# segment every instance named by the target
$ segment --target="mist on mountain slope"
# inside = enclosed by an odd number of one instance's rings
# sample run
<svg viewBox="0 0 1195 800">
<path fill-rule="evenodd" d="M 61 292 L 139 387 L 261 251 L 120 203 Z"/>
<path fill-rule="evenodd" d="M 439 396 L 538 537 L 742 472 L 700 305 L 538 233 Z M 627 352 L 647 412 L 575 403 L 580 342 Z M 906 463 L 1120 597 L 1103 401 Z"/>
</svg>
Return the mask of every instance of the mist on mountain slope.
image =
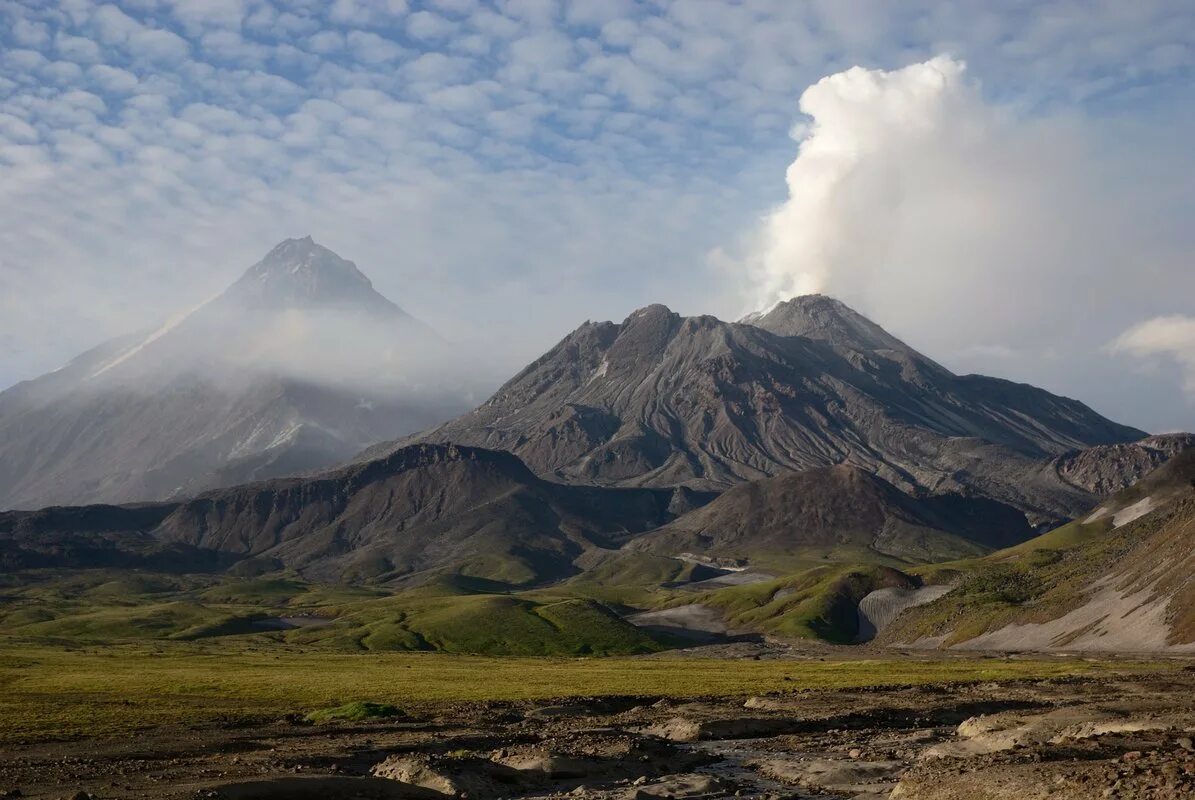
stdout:
<svg viewBox="0 0 1195 800">
<path fill-rule="evenodd" d="M 219 295 L 168 319 L 162 325 L 101 344 L 54 372 L 0 392 L 0 508 L 33 508 L 52 504 L 142 501 L 189 495 L 205 489 L 332 466 L 373 442 L 422 430 L 470 407 L 486 372 L 462 349 L 377 292 L 357 266 L 307 238 L 283 241 Z"/>
<path fill-rule="evenodd" d="M 72 392 L 85 393 L 117 386 L 125 391 L 158 391 L 162 385 L 181 376 L 202 377 L 232 388 L 263 376 L 328 386 L 369 395 L 421 396 L 455 405 L 467 404 L 475 391 L 489 387 L 478 385 L 479 361 L 463 348 L 376 292 L 368 278 L 353 264 L 307 238 L 284 241 L 222 293 L 167 318 L 159 326 L 122 336 L 85 353 L 54 374 L 70 375 Z"/>
</svg>

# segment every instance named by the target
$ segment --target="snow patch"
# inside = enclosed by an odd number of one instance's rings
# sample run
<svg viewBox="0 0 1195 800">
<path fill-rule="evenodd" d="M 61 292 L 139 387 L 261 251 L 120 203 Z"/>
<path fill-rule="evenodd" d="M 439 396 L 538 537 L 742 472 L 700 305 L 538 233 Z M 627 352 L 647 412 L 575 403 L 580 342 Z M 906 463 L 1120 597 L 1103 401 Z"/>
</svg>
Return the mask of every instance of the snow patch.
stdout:
<svg viewBox="0 0 1195 800">
<path fill-rule="evenodd" d="M 1113 524 L 1116 529 L 1130 523 L 1149 513 L 1156 507 L 1152 496 L 1148 496 L 1143 499 L 1119 511 L 1113 517 Z"/>
<path fill-rule="evenodd" d="M 245 456 L 264 452 L 292 441 L 295 436 L 303 426 L 302 422 L 290 422 L 276 432 L 268 421 L 261 421 L 243 439 L 231 448 L 228 454 L 228 459 L 232 460 Z M 270 437 L 268 443 L 263 443 L 266 437 Z"/>
<path fill-rule="evenodd" d="M 296 422 L 289 425 L 282 430 L 278 432 L 274 438 L 264 449 L 269 450 L 287 443 L 291 441 L 303 427 L 302 423 Z"/>
</svg>

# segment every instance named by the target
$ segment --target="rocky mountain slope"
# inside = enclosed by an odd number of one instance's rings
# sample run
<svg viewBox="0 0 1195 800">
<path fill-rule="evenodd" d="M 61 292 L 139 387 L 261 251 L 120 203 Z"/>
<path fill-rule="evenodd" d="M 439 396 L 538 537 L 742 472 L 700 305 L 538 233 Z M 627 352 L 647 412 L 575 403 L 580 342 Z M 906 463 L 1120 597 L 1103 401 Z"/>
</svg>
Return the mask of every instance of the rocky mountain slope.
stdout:
<svg viewBox="0 0 1195 800">
<path fill-rule="evenodd" d="M 563 578 L 578 571 L 573 562 L 589 550 L 618 548 L 631 536 L 674 519 L 674 491 L 642 489 L 609 489 L 555 485 L 539 479 L 511 454 L 449 445 L 416 445 L 398 451 L 383 459 L 314 477 L 283 479 L 212 491 L 185 502 L 126 507 L 61 508 L 0 514 L 0 561 L 9 569 L 42 566 L 152 566 L 183 571 L 236 565 L 241 574 L 290 568 L 309 578 L 333 581 L 402 580 L 426 571 L 451 573 L 514 585 Z M 104 556 L 97 564 L 86 563 L 96 552 Z"/>
<path fill-rule="evenodd" d="M 1186 450 L 1130 488 L 1107 499 L 1087 515 L 1055 531 L 980 560 L 929 570 L 924 578 L 928 584 L 948 584 L 954 587 L 937 601 L 905 611 L 882 634 L 881 641 L 977 649 L 1014 650 L 1195 651 L 1195 556 L 1190 545 L 1195 536 L 1195 450 Z"/>
<path fill-rule="evenodd" d="M 1097 497 L 1104 498 L 1123 490 L 1145 477 L 1180 453 L 1195 446 L 1195 436 L 1186 432 L 1153 436 L 1131 443 L 1095 447 L 1066 454 L 1054 460 L 1053 466 L 1058 475 L 1069 484 L 1085 489 Z"/>
<path fill-rule="evenodd" d="M 650 554 L 675 559 L 743 559 L 755 567 L 782 571 L 804 560 L 816 563 L 896 562 L 902 564 L 976 556 L 1031 535 L 1020 512 L 987 500 L 955 496 L 912 498 L 859 468 L 844 465 L 782 476 L 739 486 L 718 497 L 688 489 L 621 488 L 556 484 L 537 477 L 514 454 L 455 445 L 421 444 L 404 447 L 381 459 L 313 476 L 278 479 L 207 492 L 187 501 L 126 506 L 62 507 L 0 514 L 0 561 L 9 571 L 37 567 L 142 567 L 182 572 L 227 569 L 244 576 L 290 569 L 311 580 L 419 583 L 447 573 L 511 585 L 533 585 L 562 580 L 619 555 Z"/>
<path fill-rule="evenodd" d="M 940 561 L 977 555 L 989 548 L 1018 543 L 1032 535 L 1021 513 L 993 501 L 957 496 L 910 497 L 877 476 L 853 466 L 841 465 L 769 478 L 733 487 L 705 506 L 631 542 L 627 549 L 664 555 L 697 554 L 708 559 L 735 560 L 756 565 L 791 565 L 803 558 L 816 562 L 835 554 L 835 561 L 881 557 L 901 561 Z"/>
<path fill-rule="evenodd" d="M 620 324 L 587 322 L 508 382 L 481 407 L 418 437 L 422 441 L 453 442 L 514 452 L 539 475 L 567 482 L 623 486 L 688 486 L 721 489 L 746 481 L 846 462 L 876 474 L 905 491 L 973 493 L 1007 503 L 1026 513 L 1033 524 L 1056 522 L 1078 514 L 1095 500 L 1090 487 L 1064 479 L 1052 459 L 1093 446 L 1126 443 L 1142 438 L 1144 433 L 1109 421 L 1082 404 L 1032 387 L 987 377 L 954 375 L 838 301 L 820 295 L 797 298 L 738 324 L 707 316 L 684 318 L 659 305 L 638 310 Z M 367 460 L 397 445 L 373 447 L 361 456 Z"/>
<path fill-rule="evenodd" d="M 435 334 L 378 293 L 355 265 L 306 238 L 282 242 L 219 296 L 153 330 L 117 339 L 88 352 L 58 371 L 0 392 L 0 508 L 35 508 L 53 504 L 113 503 L 184 496 L 204 489 L 327 466 L 343 460 L 370 443 L 428 426 L 460 407 L 452 394 L 416 391 L 412 353 L 434 351 L 439 341 Z"/>
</svg>

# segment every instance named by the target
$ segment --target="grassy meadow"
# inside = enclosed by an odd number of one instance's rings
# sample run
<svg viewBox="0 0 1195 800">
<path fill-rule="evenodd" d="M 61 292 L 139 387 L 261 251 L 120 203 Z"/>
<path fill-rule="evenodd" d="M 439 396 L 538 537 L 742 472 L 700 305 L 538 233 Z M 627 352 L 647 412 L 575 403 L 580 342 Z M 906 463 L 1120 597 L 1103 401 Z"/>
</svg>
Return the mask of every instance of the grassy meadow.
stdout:
<svg viewBox="0 0 1195 800">
<path fill-rule="evenodd" d="M 738 661 L 671 657 L 541 658 L 468 656 L 437 653 L 353 653 L 319 652 L 282 643 L 237 638 L 196 642 L 169 641 L 124 645 L 70 646 L 15 640 L 0 641 L 0 743 L 122 734 L 151 726 L 275 720 L 361 702 L 386 704 L 413 711 L 436 703 L 478 701 L 528 701 L 597 696 L 687 697 L 742 695 L 800 690 L 1057 677 L 1080 674 L 1168 669 L 1167 665 L 1089 660 L 964 658 L 845 660 L 784 660 Z"/>
</svg>

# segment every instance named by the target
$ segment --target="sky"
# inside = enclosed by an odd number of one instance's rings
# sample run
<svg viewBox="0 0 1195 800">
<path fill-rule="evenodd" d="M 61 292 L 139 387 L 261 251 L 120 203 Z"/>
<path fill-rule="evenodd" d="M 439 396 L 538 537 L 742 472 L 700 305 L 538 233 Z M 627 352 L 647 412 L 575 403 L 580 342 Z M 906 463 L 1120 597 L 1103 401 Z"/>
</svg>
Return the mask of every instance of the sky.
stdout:
<svg viewBox="0 0 1195 800">
<path fill-rule="evenodd" d="M 283 238 L 308 235 L 358 264 L 382 293 L 450 338 L 483 351 L 497 370 L 512 373 L 586 319 L 618 319 L 649 303 L 732 319 L 795 293 L 833 293 L 954 371 L 994 374 L 1074 396 L 1118 420 L 1153 431 L 1195 429 L 1195 150 L 1195 6 L 1186 0 L 993 2 L 802 0 L 295 0 L 0 0 L 0 387 L 44 373 L 110 337 L 155 325 L 223 288 Z"/>
</svg>

